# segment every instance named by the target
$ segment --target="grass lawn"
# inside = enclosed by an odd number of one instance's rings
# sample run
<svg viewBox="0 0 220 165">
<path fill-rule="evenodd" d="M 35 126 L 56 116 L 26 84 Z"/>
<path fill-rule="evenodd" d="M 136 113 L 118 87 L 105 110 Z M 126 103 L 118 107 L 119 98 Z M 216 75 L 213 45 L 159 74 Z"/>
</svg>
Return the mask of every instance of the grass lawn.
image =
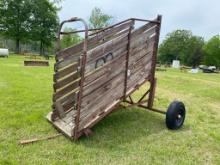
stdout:
<svg viewBox="0 0 220 165">
<path fill-rule="evenodd" d="M 53 66 L 51 61 L 51 67 L 24 67 L 23 62 L 24 58 L 17 56 L 11 56 L 8 58 L 0 58 L 0 164 L 19 164 L 23 165 L 36 164 L 106 164 L 184 164 L 220 164 L 220 74 L 205 74 L 201 73 L 197 74 L 183 73 L 179 71 L 170 69 L 166 72 L 157 72 L 158 83 L 155 101 L 155 106 L 165 110 L 170 102 L 175 99 L 181 100 L 185 103 L 187 110 L 187 114 L 185 125 L 179 131 L 171 131 L 166 128 L 163 115 L 143 110 L 138 108 L 122 109 L 113 113 L 98 124 L 93 128 L 94 134 L 89 138 L 82 137 L 78 142 L 70 141 L 67 137 L 61 136 L 52 140 L 40 142 L 25 146 L 18 145 L 18 140 L 36 137 L 42 137 L 58 133 L 48 121 L 44 118 L 51 109 L 52 84 Z M 136 98 L 143 91 L 142 88 L 135 95 Z"/>
</svg>

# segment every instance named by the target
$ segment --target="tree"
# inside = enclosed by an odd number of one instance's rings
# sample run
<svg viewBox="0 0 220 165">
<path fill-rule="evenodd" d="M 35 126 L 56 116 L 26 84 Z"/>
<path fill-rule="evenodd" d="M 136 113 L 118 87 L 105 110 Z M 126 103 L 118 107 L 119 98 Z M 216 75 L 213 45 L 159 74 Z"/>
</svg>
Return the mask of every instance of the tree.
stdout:
<svg viewBox="0 0 220 165">
<path fill-rule="evenodd" d="M 31 12 L 31 4 L 30 0 L 0 0 L 0 13 L 1 17 L 0 26 L 0 32 L 6 37 L 12 39 L 16 41 L 16 47 L 15 52 L 19 54 L 20 52 L 20 42 L 21 40 L 25 40 L 27 39 L 29 34 L 30 26 L 29 20 Z"/>
<path fill-rule="evenodd" d="M 89 27 L 94 29 L 99 28 L 103 28 L 109 26 L 111 23 L 111 21 L 113 17 L 109 15 L 103 13 L 100 8 L 95 7 L 92 11 L 91 14 L 90 18 L 89 19 Z"/>
<path fill-rule="evenodd" d="M 165 39 L 162 43 L 159 48 L 159 55 L 158 59 L 163 63 L 169 63 L 176 59 L 176 60 L 180 60 L 183 64 L 187 65 L 194 66 L 198 65 L 201 61 L 202 57 L 202 48 L 204 44 L 204 41 L 202 37 L 194 36 L 193 35 L 191 31 L 185 30 L 177 30 L 173 32 L 168 34 Z"/>
<path fill-rule="evenodd" d="M 185 64 L 191 66 L 195 67 L 199 65 L 201 62 L 203 57 L 203 53 L 202 49 L 204 44 L 204 39 L 202 37 L 196 36 L 192 36 L 189 40 L 187 44 L 186 51 L 185 49 L 186 53 L 185 55 L 184 55 L 182 59 Z"/>
<path fill-rule="evenodd" d="M 204 45 L 203 49 L 204 53 L 204 63 L 207 65 L 214 65 L 220 67 L 220 35 L 217 35 L 213 37 Z"/>
<path fill-rule="evenodd" d="M 32 24 L 32 28 L 31 31 L 32 39 L 36 41 L 40 41 L 40 54 L 43 55 L 44 55 L 45 51 L 45 48 L 51 46 L 52 42 L 55 40 L 55 36 L 58 28 L 59 20 L 57 14 L 58 9 L 55 5 L 55 4 L 47 0 L 32 0 L 33 4 L 32 11 L 33 15 L 31 23 Z"/>
<path fill-rule="evenodd" d="M 70 34 L 72 35 L 68 34 L 70 35 L 63 35 L 61 39 L 61 48 L 64 49 L 62 48 L 66 48 L 68 47 L 76 44 L 80 42 L 81 40 L 80 36 L 77 34 Z M 70 28 L 66 28 L 65 27 L 64 32 L 70 32 L 75 30 L 71 28 Z"/>
</svg>

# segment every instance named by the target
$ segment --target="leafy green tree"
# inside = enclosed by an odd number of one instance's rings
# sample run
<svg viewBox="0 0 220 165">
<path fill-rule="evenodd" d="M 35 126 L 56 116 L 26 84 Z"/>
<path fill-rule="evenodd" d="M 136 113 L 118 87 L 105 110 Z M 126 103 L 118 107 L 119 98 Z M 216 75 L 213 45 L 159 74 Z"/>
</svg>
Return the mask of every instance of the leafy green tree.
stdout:
<svg viewBox="0 0 220 165">
<path fill-rule="evenodd" d="M 32 14 L 31 26 L 32 24 L 31 31 L 32 39 L 36 41 L 40 41 L 40 54 L 43 55 L 44 55 L 46 46 L 47 47 L 50 47 L 52 43 L 55 39 L 55 36 L 58 28 L 59 20 L 57 14 L 58 9 L 55 5 L 55 4 L 47 0 L 32 0 L 33 7 L 32 8 Z"/>
<path fill-rule="evenodd" d="M 68 35 L 63 35 L 61 39 L 61 48 L 64 49 L 62 48 L 66 48 L 68 47 L 76 44 L 80 42 L 81 41 L 81 37 L 77 34 L 70 34 Z M 67 26 L 64 30 L 64 32 L 70 32 L 75 30 L 71 28 L 67 28 Z"/>
<path fill-rule="evenodd" d="M 158 59 L 163 63 L 169 63 L 176 59 L 176 60 L 180 60 L 183 64 L 187 65 L 194 66 L 198 65 L 201 61 L 203 55 L 202 52 L 202 48 L 204 44 L 204 41 L 202 37 L 194 36 L 193 35 L 191 31 L 185 30 L 177 30 L 173 32 L 168 34 L 165 39 L 161 44 L 159 48 L 159 55 Z"/>
<path fill-rule="evenodd" d="M 89 19 L 89 27 L 92 28 L 96 29 L 97 28 L 102 28 L 106 27 L 110 25 L 113 17 L 109 15 L 103 13 L 100 8 L 95 7 L 92 11 L 91 14 L 90 18 Z"/>
<path fill-rule="evenodd" d="M 29 20 L 31 13 L 31 1 L 29 0 L 0 0 L 0 14 L 1 18 L 0 25 L 0 32 L 6 37 L 12 39 L 16 41 L 16 47 L 15 52 L 19 54 L 20 52 L 20 41 L 24 40 L 28 40 L 27 39 L 29 35 L 30 26 Z"/>
<path fill-rule="evenodd" d="M 214 65 L 220 67 L 220 35 L 217 35 L 213 37 L 204 45 L 203 49 L 204 53 L 204 63 L 207 65 Z"/>
<path fill-rule="evenodd" d="M 182 58 L 183 62 L 187 65 L 192 66 L 194 67 L 199 65 L 201 63 L 203 56 L 203 51 L 202 49 L 204 45 L 204 39 L 202 37 L 196 36 L 192 36 L 189 40 L 187 44 L 186 50 L 185 50 L 186 52 L 184 56 Z"/>
</svg>

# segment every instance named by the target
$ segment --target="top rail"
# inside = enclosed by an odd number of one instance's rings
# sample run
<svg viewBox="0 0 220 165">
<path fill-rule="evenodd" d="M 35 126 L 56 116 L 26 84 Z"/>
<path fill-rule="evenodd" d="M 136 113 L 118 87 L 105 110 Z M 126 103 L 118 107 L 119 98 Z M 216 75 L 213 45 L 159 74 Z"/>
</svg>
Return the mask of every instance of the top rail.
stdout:
<svg viewBox="0 0 220 165">
<path fill-rule="evenodd" d="M 92 36 L 97 34 L 101 32 L 114 27 L 129 21 L 134 21 L 147 22 L 151 23 L 160 24 L 160 22 L 155 20 L 150 20 L 135 18 L 129 18 L 131 19 L 127 19 L 125 20 L 110 26 L 103 28 L 88 29 L 88 33 L 89 32 L 97 31 L 88 35 L 91 36 Z M 77 31 L 67 32 L 60 32 L 60 35 L 66 35 L 78 33 L 85 32 L 85 30 L 75 30 Z"/>
</svg>

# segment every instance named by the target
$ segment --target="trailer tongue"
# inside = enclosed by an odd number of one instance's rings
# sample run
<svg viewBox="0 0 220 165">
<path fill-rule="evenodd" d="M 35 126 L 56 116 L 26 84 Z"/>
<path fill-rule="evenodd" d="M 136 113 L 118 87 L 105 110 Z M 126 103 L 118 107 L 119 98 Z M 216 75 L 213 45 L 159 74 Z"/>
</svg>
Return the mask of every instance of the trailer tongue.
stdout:
<svg viewBox="0 0 220 165">
<path fill-rule="evenodd" d="M 185 108 L 183 103 L 176 101 L 171 104 L 166 112 L 153 108 L 154 97 L 156 84 L 155 72 L 157 51 L 159 40 L 161 21 L 160 14 L 155 20 L 148 20 L 132 18 L 103 29 L 88 29 L 86 22 L 82 19 L 75 17 L 61 23 L 58 34 L 58 50 L 56 56 L 56 62 L 54 68 L 55 72 L 54 77 L 53 111 L 47 115 L 48 120 L 59 130 L 72 139 L 77 139 L 83 134 L 87 135 L 91 132 L 90 129 L 123 102 L 128 106 L 136 106 L 156 112 L 166 114 L 166 123 L 168 128 L 173 129 L 177 129 L 181 127 L 185 118 Z M 60 36 L 71 34 L 77 32 L 85 32 L 85 38 L 83 42 L 68 48 L 60 50 Z M 71 22 L 80 22 L 84 24 L 85 29 L 73 32 L 66 33 L 61 31 L 64 24 Z M 134 102 L 131 96 L 137 89 L 147 82 L 149 83 L 149 88 L 137 102 Z M 141 27 L 136 28 L 135 23 L 140 21 L 145 23 Z M 95 30 L 95 33 L 88 33 Z"/>
</svg>

